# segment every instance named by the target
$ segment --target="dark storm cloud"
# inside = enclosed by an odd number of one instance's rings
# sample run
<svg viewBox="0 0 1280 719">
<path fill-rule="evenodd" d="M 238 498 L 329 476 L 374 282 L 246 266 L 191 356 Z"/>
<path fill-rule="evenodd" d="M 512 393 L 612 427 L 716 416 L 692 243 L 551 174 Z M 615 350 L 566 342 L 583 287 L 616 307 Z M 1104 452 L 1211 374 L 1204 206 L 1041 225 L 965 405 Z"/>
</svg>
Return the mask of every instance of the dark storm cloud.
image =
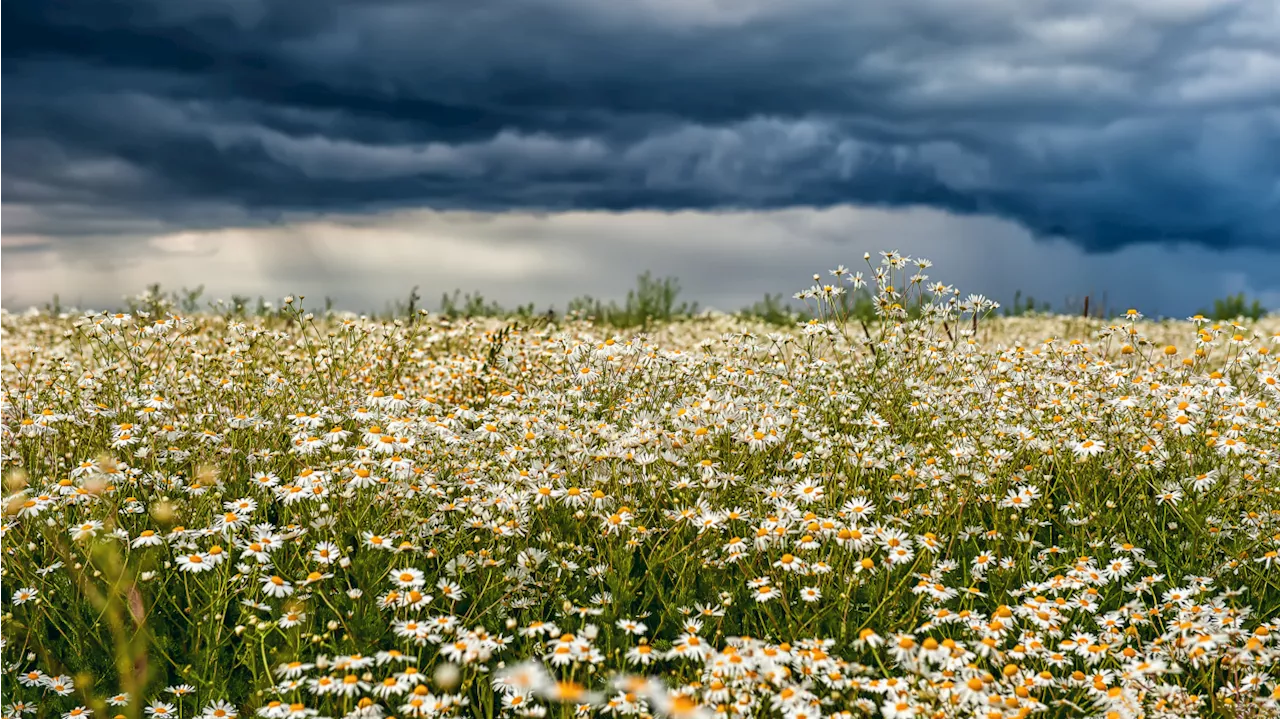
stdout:
<svg viewBox="0 0 1280 719">
<path fill-rule="evenodd" d="M 1040 235 L 1062 235 L 1088 249 L 1105 250 L 1136 242 L 1188 241 L 1219 248 L 1280 245 L 1280 9 L 1274 0 L 906 0 L 890 3 L 825 0 L 648 0 L 620 3 L 568 0 L 481 2 L 194 0 L 13 0 L 4 6 L 4 230 L 46 235 L 143 234 L 147 227 L 215 227 L 311 214 L 417 206 L 471 209 L 751 209 L 842 204 L 930 207 L 1011 218 Z"/>
</svg>

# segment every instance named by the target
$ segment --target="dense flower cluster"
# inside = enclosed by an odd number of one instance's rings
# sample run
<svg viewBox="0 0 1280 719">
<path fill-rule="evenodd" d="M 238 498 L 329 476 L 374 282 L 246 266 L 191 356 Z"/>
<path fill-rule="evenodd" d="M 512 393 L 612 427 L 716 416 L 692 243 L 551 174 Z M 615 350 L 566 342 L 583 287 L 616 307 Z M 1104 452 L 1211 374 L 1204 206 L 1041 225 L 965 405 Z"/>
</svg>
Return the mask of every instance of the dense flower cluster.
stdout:
<svg viewBox="0 0 1280 719">
<path fill-rule="evenodd" d="M 3 652 L 4 716 L 292 719 L 466 716 L 879 717 L 1156 717 L 1280 715 L 1280 483 L 1276 471 L 1280 366 L 1275 325 L 1147 320 L 1135 311 L 1110 323 L 1069 317 L 989 318 L 995 302 L 926 280 L 927 262 L 887 252 L 862 275 L 840 268 L 796 296 L 814 306 L 818 318 L 784 331 L 711 315 L 618 337 L 586 323 L 458 323 L 419 316 L 385 323 L 336 313 L 314 318 L 291 298 L 271 317 L 163 312 L 3 315 L 4 397 Z M 843 314 L 840 296 L 865 284 L 875 293 L 880 320 L 864 324 Z"/>
</svg>

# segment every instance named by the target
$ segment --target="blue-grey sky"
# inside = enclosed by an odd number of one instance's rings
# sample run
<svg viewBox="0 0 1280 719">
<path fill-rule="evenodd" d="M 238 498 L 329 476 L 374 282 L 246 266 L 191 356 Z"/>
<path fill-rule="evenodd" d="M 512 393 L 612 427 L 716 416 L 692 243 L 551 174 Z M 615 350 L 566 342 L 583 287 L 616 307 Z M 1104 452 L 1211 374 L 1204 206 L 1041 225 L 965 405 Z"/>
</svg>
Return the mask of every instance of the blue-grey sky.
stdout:
<svg viewBox="0 0 1280 719">
<path fill-rule="evenodd" d="M 3 6 L 3 297 L 6 307 L 42 301 L 54 293 L 103 305 L 153 279 L 205 283 L 212 291 L 280 295 L 311 282 L 343 301 L 371 308 L 419 283 L 430 293 L 460 285 L 505 299 L 558 303 L 583 292 L 616 296 L 639 268 L 680 274 L 691 297 L 721 307 L 801 286 L 812 271 L 891 246 L 935 258 L 938 277 L 997 296 L 1022 288 L 1053 302 L 1092 291 L 1156 312 L 1185 314 L 1227 291 L 1244 289 L 1280 306 L 1280 0 L 521 0 L 58 0 L 13 0 Z"/>
</svg>

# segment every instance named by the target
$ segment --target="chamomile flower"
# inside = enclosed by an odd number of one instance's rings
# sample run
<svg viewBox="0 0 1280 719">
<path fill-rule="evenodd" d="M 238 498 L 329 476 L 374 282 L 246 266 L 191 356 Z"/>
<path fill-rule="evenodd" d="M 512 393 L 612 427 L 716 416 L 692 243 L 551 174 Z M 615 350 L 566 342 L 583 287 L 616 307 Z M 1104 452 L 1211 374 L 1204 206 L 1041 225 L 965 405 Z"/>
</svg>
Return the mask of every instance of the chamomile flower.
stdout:
<svg viewBox="0 0 1280 719">
<path fill-rule="evenodd" d="M 270 575 L 262 579 L 262 589 L 265 594 L 270 597 L 279 598 L 286 597 L 294 593 L 294 588 L 292 583 L 277 575 Z"/>
</svg>

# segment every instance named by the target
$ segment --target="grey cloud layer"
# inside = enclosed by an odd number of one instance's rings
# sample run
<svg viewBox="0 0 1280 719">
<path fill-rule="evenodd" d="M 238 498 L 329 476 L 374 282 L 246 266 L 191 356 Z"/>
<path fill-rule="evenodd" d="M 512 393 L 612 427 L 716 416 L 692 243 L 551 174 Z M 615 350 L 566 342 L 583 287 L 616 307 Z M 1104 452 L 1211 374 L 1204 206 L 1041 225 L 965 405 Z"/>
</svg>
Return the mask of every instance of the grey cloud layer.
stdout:
<svg viewBox="0 0 1280 719">
<path fill-rule="evenodd" d="M 1132 306 L 1150 315 L 1187 316 L 1227 293 L 1246 291 L 1270 308 L 1280 309 L 1280 266 L 1272 252 L 1256 248 L 1222 252 L 1196 246 L 1133 245 L 1101 257 L 1063 240 L 1036 240 L 1015 224 L 987 217 L 960 217 L 934 210 L 886 210 L 841 207 L 824 210 L 795 209 L 760 212 L 572 212 L 545 214 L 407 211 L 343 216 L 259 227 L 158 234 L 143 245 L 146 250 L 125 263 L 78 265 L 57 261 L 55 245 L 5 245 L 2 305 L 16 311 L 59 295 L 64 304 L 101 308 L 117 307 L 122 294 L 134 294 L 157 279 L 170 289 L 203 285 L 210 297 L 302 294 L 318 305 L 327 295 L 342 309 L 379 310 L 417 285 L 427 305 L 434 307 L 443 291 L 478 290 L 509 307 L 530 302 L 559 309 L 578 294 L 621 300 L 641 269 L 679 277 L 687 299 L 730 311 L 757 301 L 766 291 L 788 294 L 809 284 L 811 275 L 841 264 L 858 268 L 863 253 L 894 248 L 936 261 L 929 277 L 1008 303 L 1019 289 L 1060 310 L 1078 309 L 1084 295 L 1116 312 Z"/>
<path fill-rule="evenodd" d="M 718 209 L 857 204 L 887 206 L 919 205 L 1012 218 L 1040 236 L 1063 236 L 1089 250 L 1140 242 L 1188 241 L 1212 247 L 1280 247 L 1280 2 L 1273 0 L 902 0 L 898 2 L 655 0 L 621 3 L 562 0 L 474 2 L 197 0 L 12 0 L 4 9 L 5 231 L 47 235 L 126 232 L 135 225 L 181 227 L 252 223 L 291 214 L 367 211 L 410 206 L 475 209 Z"/>
</svg>

